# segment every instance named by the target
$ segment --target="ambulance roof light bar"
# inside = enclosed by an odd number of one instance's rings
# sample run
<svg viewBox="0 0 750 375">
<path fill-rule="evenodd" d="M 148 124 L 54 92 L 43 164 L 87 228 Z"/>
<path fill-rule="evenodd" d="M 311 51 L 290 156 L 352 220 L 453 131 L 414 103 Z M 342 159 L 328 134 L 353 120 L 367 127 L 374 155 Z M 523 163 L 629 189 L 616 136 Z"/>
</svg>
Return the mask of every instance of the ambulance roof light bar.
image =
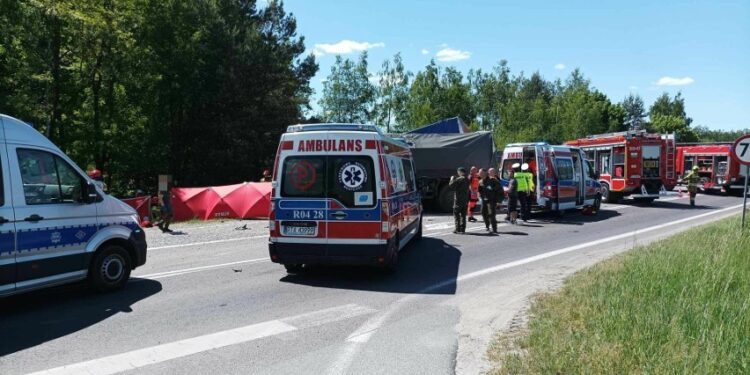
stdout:
<svg viewBox="0 0 750 375">
<path fill-rule="evenodd" d="M 515 143 L 507 144 L 506 147 L 513 147 L 532 146 L 546 146 L 550 144 L 547 142 L 527 142 L 525 143 Z"/>
<path fill-rule="evenodd" d="M 373 132 L 381 134 L 380 130 L 376 125 L 354 124 L 324 123 L 322 124 L 301 124 L 288 126 L 287 133 L 319 131 L 350 131 Z"/>
</svg>

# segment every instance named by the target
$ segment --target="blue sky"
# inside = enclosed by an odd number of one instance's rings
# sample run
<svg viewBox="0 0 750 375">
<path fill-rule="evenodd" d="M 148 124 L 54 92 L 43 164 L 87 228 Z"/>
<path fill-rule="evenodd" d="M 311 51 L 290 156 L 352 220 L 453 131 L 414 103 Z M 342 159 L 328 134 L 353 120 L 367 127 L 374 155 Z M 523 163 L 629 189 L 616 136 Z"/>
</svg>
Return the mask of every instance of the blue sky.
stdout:
<svg viewBox="0 0 750 375">
<path fill-rule="evenodd" d="M 548 79 L 565 78 L 573 68 L 579 67 L 593 85 L 615 101 L 620 101 L 631 92 L 642 95 L 648 107 L 661 92 L 673 94 L 681 91 L 686 99 L 687 112 L 695 124 L 717 129 L 750 128 L 750 0 L 734 1 L 608 1 L 502 1 L 478 0 L 470 1 L 383 0 L 377 1 L 285 0 L 285 9 L 297 17 L 299 33 L 304 36 L 309 51 L 318 50 L 320 70 L 312 82 L 318 99 L 322 90 L 322 79 L 326 77 L 337 52 L 346 57 L 356 58 L 361 49 L 369 50 L 370 71 L 377 72 L 383 60 L 400 51 L 408 69 L 414 72 L 421 70 L 433 57 L 442 66 L 452 65 L 465 72 L 472 68 L 489 69 L 501 59 L 507 59 L 513 72 L 539 72 Z"/>
</svg>

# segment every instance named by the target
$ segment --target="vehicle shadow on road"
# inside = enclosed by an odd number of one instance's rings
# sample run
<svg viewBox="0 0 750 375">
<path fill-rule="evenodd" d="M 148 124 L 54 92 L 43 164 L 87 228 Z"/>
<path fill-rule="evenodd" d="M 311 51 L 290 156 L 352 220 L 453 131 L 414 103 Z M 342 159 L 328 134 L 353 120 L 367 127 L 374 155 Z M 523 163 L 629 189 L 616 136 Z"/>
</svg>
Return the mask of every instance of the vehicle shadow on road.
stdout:
<svg viewBox="0 0 750 375">
<path fill-rule="evenodd" d="M 646 207 L 644 208 L 653 207 L 653 208 L 678 209 L 687 210 L 694 209 L 711 210 L 719 208 L 719 207 L 707 205 L 701 205 L 699 199 L 696 200 L 696 206 L 692 208 L 689 206 L 689 202 L 686 198 L 683 202 L 667 201 L 655 201 L 652 203 L 633 202 L 628 205 L 639 207 Z"/>
<path fill-rule="evenodd" d="M 140 282 L 127 284 L 122 290 L 104 294 L 94 292 L 79 283 L 39 291 L 6 298 L 0 300 L 0 357 L 39 345 L 46 342 L 71 334 L 96 324 L 117 314 L 132 312 L 131 306 L 137 302 L 159 293 L 162 289 L 161 283 L 153 280 L 144 280 Z"/>
<path fill-rule="evenodd" d="M 552 213 L 548 214 L 543 214 L 534 220 L 534 222 L 552 224 L 575 225 L 583 225 L 587 223 L 591 223 L 608 220 L 621 215 L 617 210 L 600 209 L 598 213 L 594 215 L 585 215 L 578 211 L 567 211 L 564 215 L 560 216 Z"/>
<path fill-rule="evenodd" d="M 281 282 L 324 288 L 346 289 L 398 293 L 421 294 L 455 294 L 456 288 L 456 280 L 462 253 L 455 247 L 438 238 L 424 237 L 420 241 L 410 244 L 399 253 L 399 262 L 395 273 L 387 274 L 381 269 L 370 267 L 353 267 L 321 266 L 313 267 L 298 274 L 288 275 L 280 279 Z"/>
</svg>

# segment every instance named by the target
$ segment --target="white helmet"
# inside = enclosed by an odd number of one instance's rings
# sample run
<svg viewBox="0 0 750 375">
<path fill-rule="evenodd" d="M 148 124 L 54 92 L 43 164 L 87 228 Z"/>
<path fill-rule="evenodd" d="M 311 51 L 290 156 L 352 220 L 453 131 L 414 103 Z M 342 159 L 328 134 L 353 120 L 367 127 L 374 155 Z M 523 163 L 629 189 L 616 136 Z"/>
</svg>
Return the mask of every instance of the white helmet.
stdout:
<svg viewBox="0 0 750 375">
<path fill-rule="evenodd" d="M 523 163 L 521 167 L 521 168 L 523 171 L 527 171 L 529 168 L 529 167 L 528 163 Z"/>
<path fill-rule="evenodd" d="M 520 168 L 520 164 L 519 163 L 515 163 L 510 167 L 515 170 L 516 170 Z"/>
</svg>

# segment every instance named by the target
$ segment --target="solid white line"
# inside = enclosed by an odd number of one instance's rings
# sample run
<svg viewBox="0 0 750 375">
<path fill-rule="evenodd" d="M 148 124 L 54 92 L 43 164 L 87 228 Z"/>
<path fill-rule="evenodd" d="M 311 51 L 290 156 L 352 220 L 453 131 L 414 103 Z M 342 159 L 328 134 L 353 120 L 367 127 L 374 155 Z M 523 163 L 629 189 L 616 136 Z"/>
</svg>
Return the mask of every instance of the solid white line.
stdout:
<svg viewBox="0 0 750 375">
<path fill-rule="evenodd" d="M 144 275 L 135 275 L 133 276 L 142 279 L 160 279 L 169 277 L 176 276 L 218 268 L 240 264 L 268 262 L 270 258 L 257 258 L 253 259 L 219 264 L 198 267 L 176 270 L 157 273 L 148 274 Z"/>
<path fill-rule="evenodd" d="M 63 374 L 67 375 L 92 374 L 108 375 L 131 370 L 135 370 L 145 366 L 159 363 L 207 351 L 256 340 L 302 329 L 315 327 L 375 312 L 377 310 L 355 304 L 350 304 L 303 314 L 282 319 L 264 322 L 158 345 L 78 363 L 36 372 L 30 375 L 52 375 Z"/>
<path fill-rule="evenodd" d="M 347 343 L 342 352 L 332 363 L 328 369 L 327 374 L 345 374 L 359 351 L 359 347 L 366 344 L 375 332 L 399 309 L 408 302 L 417 298 L 421 295 L 464 281 L 473 279 L 503 270 L 527 264 L 570 252 L 603 244 L 609 242 L 663 229 L 672 226 L 688 222 L 705 217 L 712 216 L 742 207 L 742 205 L 733 206 L 666 223 L 613 236 L 540 254 L 534 256 L 468 273 L 453 279 L 448 279 L 430 286 L 414 294 L 402 298 L 396 301 L 386 310 L 368 320 L 346 339 Z"/>
<path fill-rule="evenodd" d="M 32 375 L 75 374 L 92 374 L 107 375 L 136 369 L 146 366 L 211 350 L 255 340 L 296 330 L 297 328 L 277 320 L 265 322 L 182 340 L 128 352 L 33 373 Z"/>
<path fill-rule="evenodd" d="M 154 247 L 149 247 L 148 250 L 156 250 L 174 248 L 193 246 L 205 245 L 210 244 L 230 242 L 255 239 L 263 238 L 267 238 L 269 235 L 259 235 L 261 236 L 256 236 L 236 238 L 217 240 L 201 242 L 195 242 L 191 243 L 170 245 Z"/>
</svg>

